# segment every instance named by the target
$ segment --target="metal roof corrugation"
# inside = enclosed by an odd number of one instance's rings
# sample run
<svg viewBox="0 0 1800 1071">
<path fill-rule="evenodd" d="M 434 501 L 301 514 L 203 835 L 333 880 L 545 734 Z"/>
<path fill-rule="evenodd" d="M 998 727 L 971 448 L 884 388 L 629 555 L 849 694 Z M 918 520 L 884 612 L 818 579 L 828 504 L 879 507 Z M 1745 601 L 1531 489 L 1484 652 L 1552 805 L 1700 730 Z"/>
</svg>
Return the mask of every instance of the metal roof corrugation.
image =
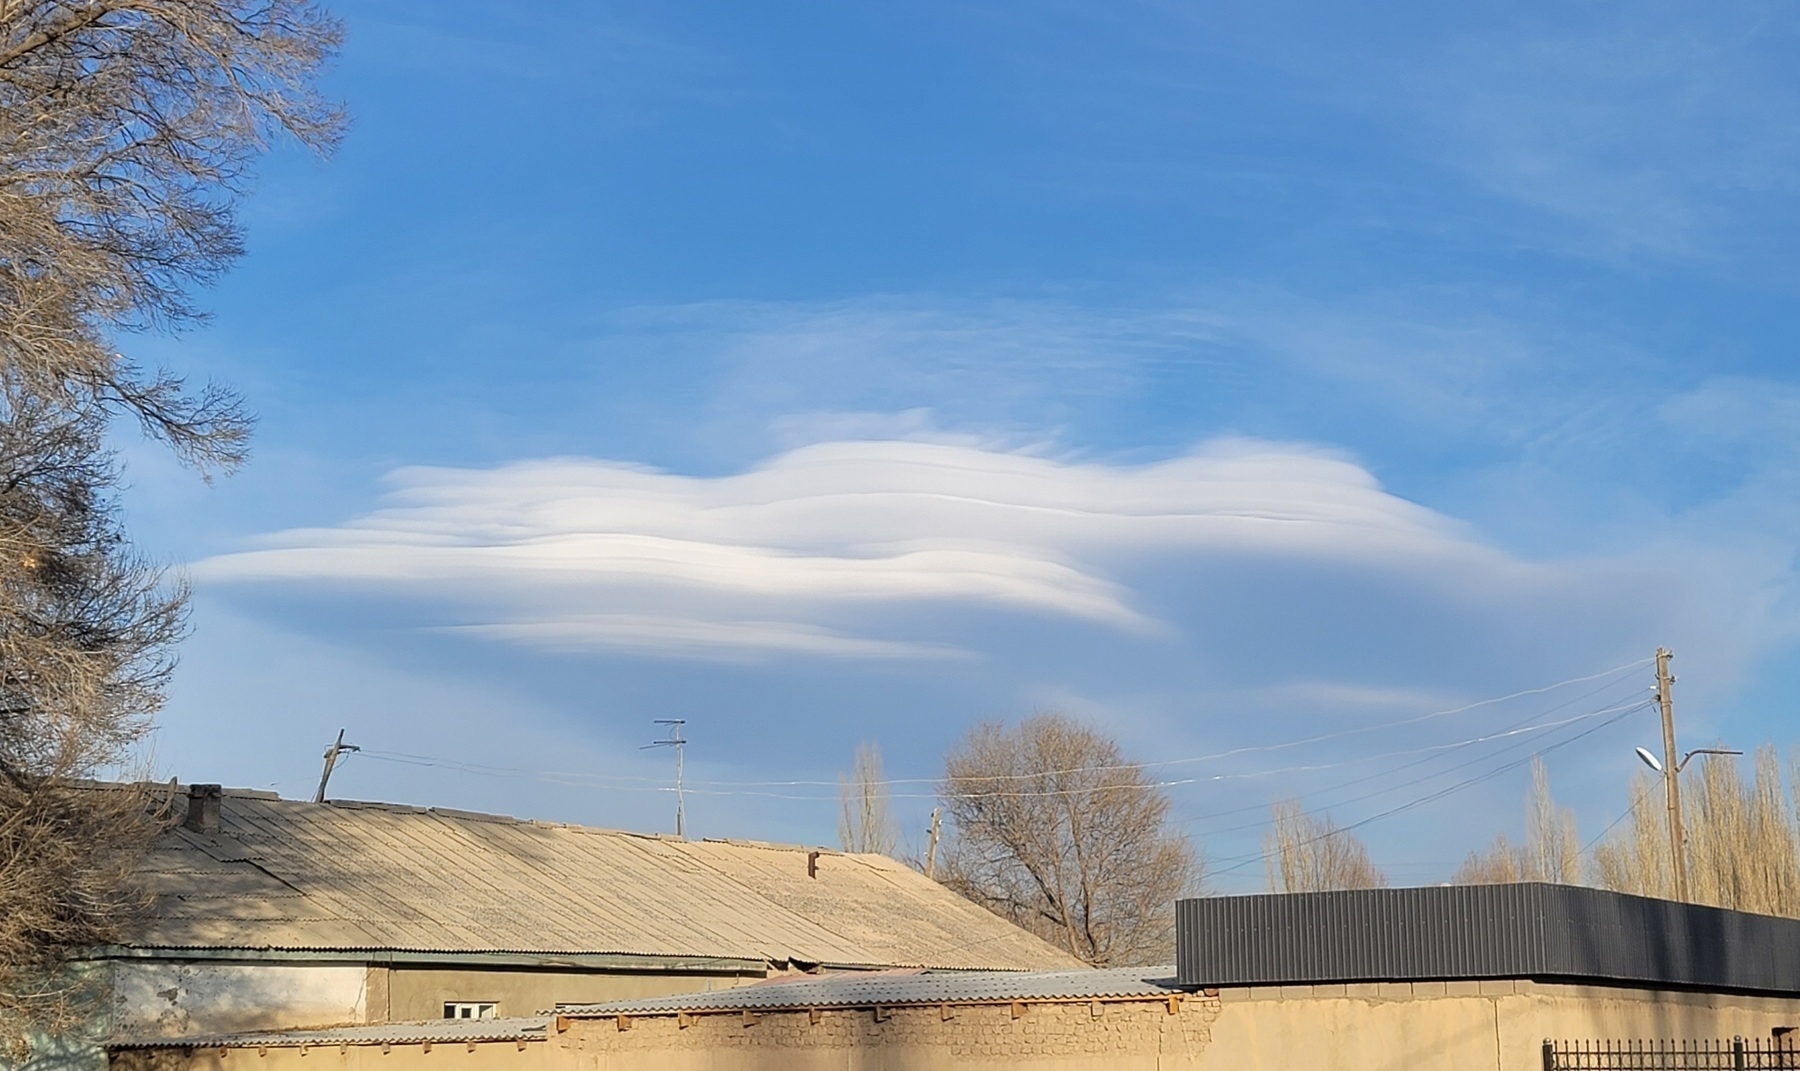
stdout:
<svg viewBox="0 0 1800 1071">
<path fill-rule="evenodd" d="M 1364 890 L 1191 899 L 1177 904 L 1177 961 L 1183 985 L 1263 985 L 1376 981 L 1536 978 L 1780 993 L 1800 992 L 1800 921 L 1571 886 L 1519 882 L 1515 884 Z"/>
<path fill-rule="evenodd" d="M 147 1038 L 116 1038 L 107 1043 L 108 1050 L 187 1048 L 238 1048 L 320 1046 L 341 1044 L 356 1045 L 472 1042 L 520 1040 L 541 1040 L 548 1035 L 549 1017 L 497 1019 L 447 1020 L 305 1030 Z"/>
<path fill-rule="evenodd" d="M 146 864 L 156 901 L 127 945 L 140 949 L 394 950 L 636 955 L 864 966 L 919 966 L 964 969 L 1055 969 L 1074 965 L 1073 958 L 890 859 L 822 852 L 816 879 L 807 875 L 807 849 L 693 841 L 389 805 L 325 804 L 250 797 L 229 790 L 222 799 L 220 833 L 204 836 L 177 826 L 164 836 Z"/>
<path fill-rule="evenodd" d="M 832 975 L 801 980 L 777 980 L 726 990 L 557 1008 L 559 1013 L 574 1018 L 598 1018 L 617 1015 L 652 1015 L 688 1012 L 858 1007 L 1025 1001 L 1084 1001 L 1100 999 L 1163 999 L 1176 992 L 1173 966 L 1052 972 L 932 971 Z"/>
</svg>

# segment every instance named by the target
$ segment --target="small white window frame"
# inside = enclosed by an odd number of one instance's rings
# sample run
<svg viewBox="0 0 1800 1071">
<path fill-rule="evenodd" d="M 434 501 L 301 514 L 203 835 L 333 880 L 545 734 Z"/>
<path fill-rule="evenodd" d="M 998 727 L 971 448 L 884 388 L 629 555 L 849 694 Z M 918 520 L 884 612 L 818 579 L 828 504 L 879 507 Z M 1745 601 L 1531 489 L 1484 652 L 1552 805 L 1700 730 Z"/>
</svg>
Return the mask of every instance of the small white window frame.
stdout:
<svg viewBox="0 0 1800 1071">
<path fill-rule="evenodd" d="M 445 1001 L 444 1006 L 444 1018 L 450 1020 L 492 1019 L 497 1017 L 497 1001 Z"/>
</svg>

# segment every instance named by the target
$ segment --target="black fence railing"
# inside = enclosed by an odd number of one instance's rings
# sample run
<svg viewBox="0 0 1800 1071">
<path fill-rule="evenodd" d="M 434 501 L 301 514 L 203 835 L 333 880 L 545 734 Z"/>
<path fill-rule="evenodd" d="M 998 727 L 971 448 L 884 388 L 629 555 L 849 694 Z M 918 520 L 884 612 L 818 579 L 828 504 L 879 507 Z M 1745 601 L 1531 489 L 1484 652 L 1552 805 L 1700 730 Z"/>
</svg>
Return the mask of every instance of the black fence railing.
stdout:
<svg viewBox="0 0 1800 1071">
<path fill-rule="evenodd" d="M 1764 1039 L 1748 1038 L 1685 1040 L 1543 1041 L 1543 1071 L 1800 1071 L 1800 1051 L 1791 1034 Z"/>
</svg>

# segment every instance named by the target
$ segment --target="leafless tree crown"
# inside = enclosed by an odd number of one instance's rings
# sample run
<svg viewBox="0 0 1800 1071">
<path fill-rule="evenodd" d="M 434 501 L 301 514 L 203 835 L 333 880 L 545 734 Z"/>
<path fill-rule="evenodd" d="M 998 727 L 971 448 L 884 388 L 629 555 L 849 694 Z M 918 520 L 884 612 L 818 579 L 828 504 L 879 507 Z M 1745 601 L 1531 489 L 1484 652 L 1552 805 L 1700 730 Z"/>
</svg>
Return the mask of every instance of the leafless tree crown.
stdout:
<svg viewBox="0 0 1800 1071">
<path fill-rule="evenodd" d="M 1710 755 L 1683 774 L 1682 804 L 1685 817 L 1689 895 L 1694 901 L 1739 910 L 1800 917 L 1800 760 L 1790 770 L 1792 788 L 1783 785 L 1781 764 L 1773 745 L 1764 745 L 1755 755 L 1753 781 L 1744 785 L 1734 758 Z M 1660 780 L 1642 776 L 1633 780 L 1627 821 L 1596 850 L 1594 872 L 1599 885 L 1620 891 L 1663 897 L 1672 896 L 1673 869 Z"/>
<path fill-rule="evenodd" d="M 94 400 L 130 416 L 204 470 L 241 462 L 249 426 L 233 394 L 213 387 L 190 393 L 171 373 L 144 373 L 115 351 L 112 331 L 179 324 L 199 315 L 189 296 L 193 284 L 211 282 L 243 249 L 232 206 L 243 190 L 248 166 L 278 129 L 322 150 L 335 143 L 343 117 L 311 88 L 316 69 L 338 44 L 338 27 L 307 0 L 0 0 L 0 344 L 12 388 L 67 402 Z"/>
<path fill-rule="evenodd" d="M 1471 853 L 1451 879 L 1458 884 L 1489 884 L 1526 881 L 1577 884 L 1581 882 L 1580 845 L 1573 810 L 1556 805 L 1551 791 L 1547 769 L 1540 758 L 1534 758 L 1532 764 L 1532 786 L 1526 800 L 1526 842 L 1516 846 L 1501 833 L 1487 851 Z"/>
<path fill-rule="evenodd" d="M 846 851 L 893 855 L 899 840 L 898 828 L 892 816 L 879 746 L 865 741 L 856 748 L 852 771 L 840 779 L 840 806 L 839 829 L 840 846 Z"/>
<path fill-rule="evenodd" d="M 214 386 L 189 391 L 173 373 L 141 370 L 115 348 L 121 332 L 179 326 L 199 316 L 189 292 L 216 277 L 243 249 L 233 210 L 254 159 L 278 131 L 320 151 L 333 146 L 343 117 L 312 88 L 317 69 L 338 45 L 338 26 L 308 0 L 0 0 L 0 1043 L 17 1052 L 26 1032 L 70 1013 L 69 957 L 111 937 L 129 899 L 123 861 L 151 827 L 141 798 L 130 792 L 82 787 L 81 779 L 122 763 L 159 706 L 182 626 L 186 592 L 132 552 L 116 507 L 118 472 L 105 440 L 115 417 L 131 418 L 206 475 L 242 462 L 250 424 L 234 394 Z"/>
<path fill-rule="evenodd" d="M 1264 840 L 1264 858 L 1269 888 L 1276 892 L 1304 892 L 1385 887 L 1387 877 L 1372 863 L 1365 844 L 1350 831 L 1338 829 L 1328 816 L 1308 816 L 1298 800 L 1282 800 L 1272 805 L 1272 825 Z"/>
<path fill-rule="evenodd" d="M 1170 827 L 1168 795 L 1123 757 L 1115 741 L 1062 715 L 1039 715 L 1010 728 L 995 722 L 975 727 L 947 757 L 940 790 L 951 829 L 939 866 L 945 884 L 1098 967 L 1167 963 L 1173 955 L 1173 904 L 1177 897 L 1197 890 L 1202 868 L 1189 842 Z"/>
</svg>

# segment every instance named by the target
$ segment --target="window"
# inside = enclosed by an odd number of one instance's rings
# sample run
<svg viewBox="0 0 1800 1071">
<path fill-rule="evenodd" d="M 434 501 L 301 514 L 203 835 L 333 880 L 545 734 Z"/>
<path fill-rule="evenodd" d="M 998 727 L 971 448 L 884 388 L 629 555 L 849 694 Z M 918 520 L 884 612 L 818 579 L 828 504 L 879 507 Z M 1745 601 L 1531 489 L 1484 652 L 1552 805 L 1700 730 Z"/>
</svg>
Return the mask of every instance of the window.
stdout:
<svg viewBox="0 0 1800 1071">
<path fill-rule="evenodd" d="M 447 1002 L 444 1006 L 444 1019 L 494 1019 L 497 1014 L 497 1002 Z"/>
</svg>

